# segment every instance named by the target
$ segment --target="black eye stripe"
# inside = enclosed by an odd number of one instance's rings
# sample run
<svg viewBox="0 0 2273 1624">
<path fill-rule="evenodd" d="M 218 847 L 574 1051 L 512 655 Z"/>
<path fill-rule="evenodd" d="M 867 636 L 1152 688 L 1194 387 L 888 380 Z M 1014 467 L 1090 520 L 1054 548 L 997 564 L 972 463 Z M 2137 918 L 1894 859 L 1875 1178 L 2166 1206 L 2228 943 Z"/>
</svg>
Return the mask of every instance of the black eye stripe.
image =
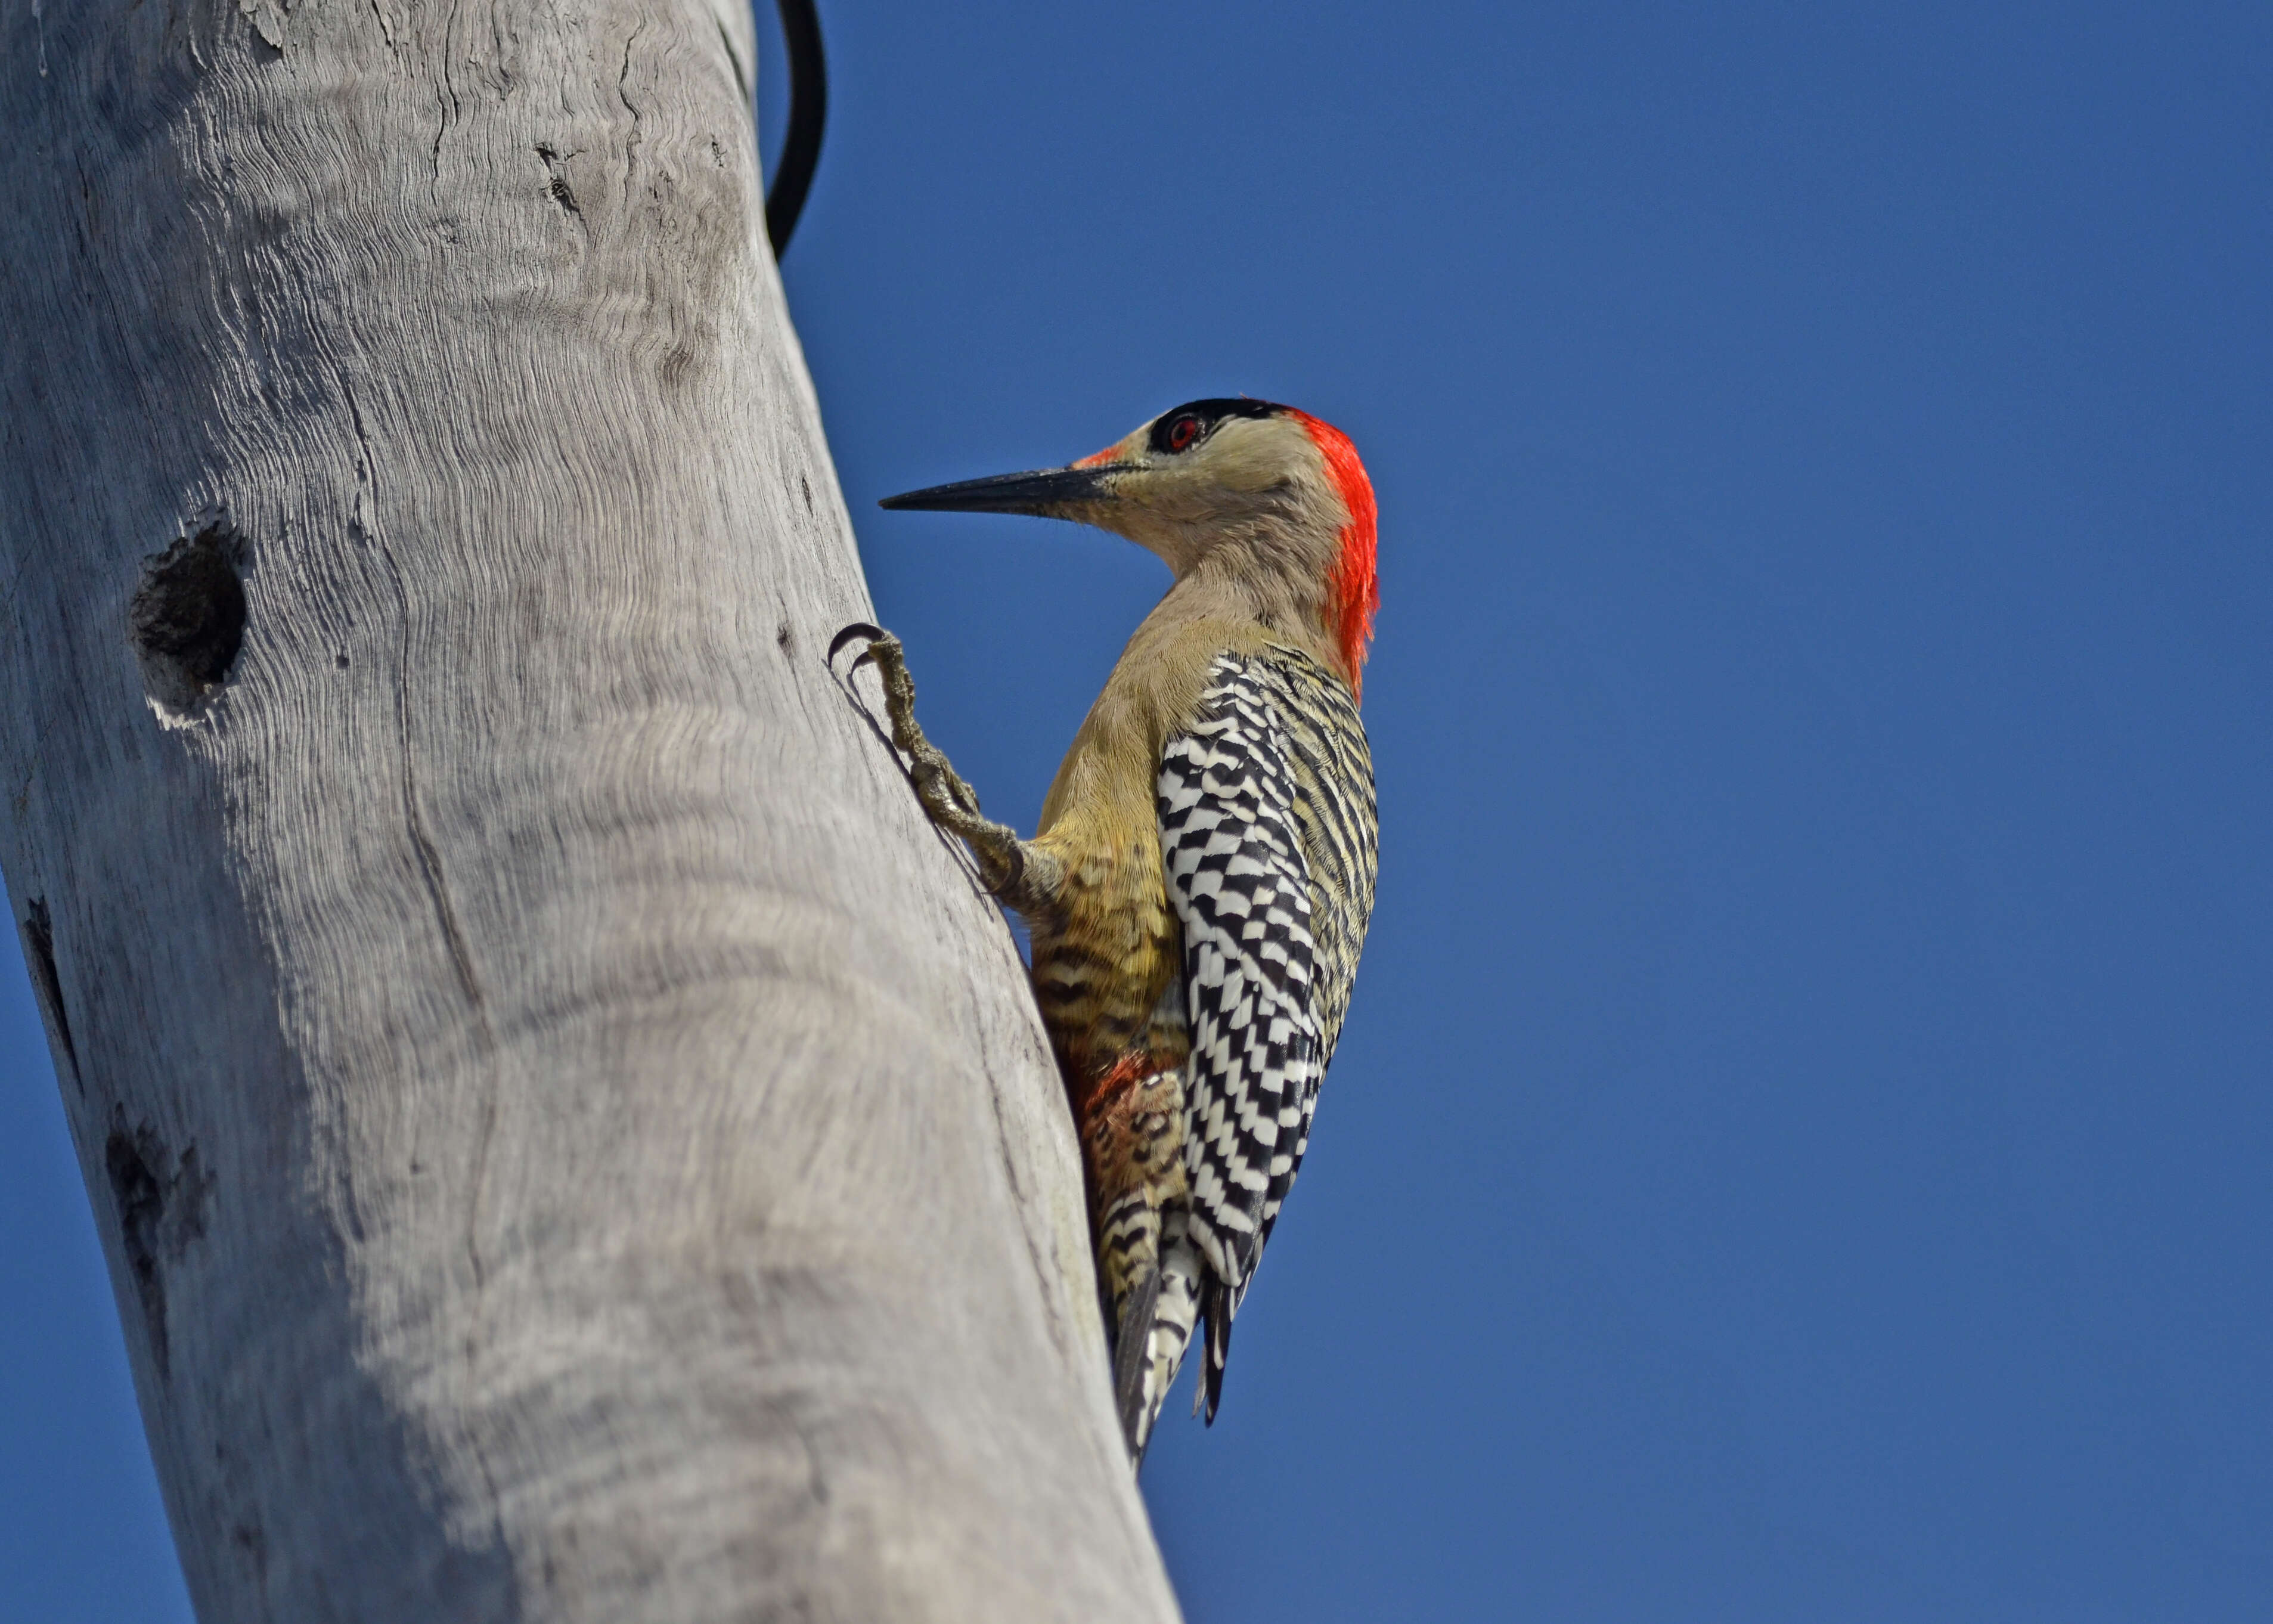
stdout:
<svg viewBox="0 0 2273 1624">
<path fill-rule="evenodd" d="M 1277 415 L 1284 409 L 1274 403 L 1242 397 L 1202 399 L 1189 402 L 1156 417 L 1148 438 L 1152 451 L 1170 455 L 1190 449 L 1201 442 L 1226 418 L 1239 417 L 1260 420 Z M 1176 443 L 1176 430 L 1188 420 L 1194 427 Z"/>
</svg>

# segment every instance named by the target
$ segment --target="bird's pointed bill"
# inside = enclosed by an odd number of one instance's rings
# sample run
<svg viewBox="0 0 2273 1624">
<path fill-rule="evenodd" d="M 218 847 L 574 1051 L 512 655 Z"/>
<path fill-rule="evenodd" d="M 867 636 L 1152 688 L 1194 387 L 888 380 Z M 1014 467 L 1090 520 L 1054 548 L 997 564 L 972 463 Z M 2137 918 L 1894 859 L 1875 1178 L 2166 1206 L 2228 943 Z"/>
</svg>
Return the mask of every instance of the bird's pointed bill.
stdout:
<svg viewBox="0 0 2273 1624">
<path fill-rule="evenodd" d="M 1054 516 L 1062 509 L 1106 502 L 1114 499 L 1114 477 L 1125 470 L 1116 467 L 1073 467 L 987 477 L 914 491 L 882 499 L 879 505 L 885 509 L 1006 513 Z"/>
</svg>

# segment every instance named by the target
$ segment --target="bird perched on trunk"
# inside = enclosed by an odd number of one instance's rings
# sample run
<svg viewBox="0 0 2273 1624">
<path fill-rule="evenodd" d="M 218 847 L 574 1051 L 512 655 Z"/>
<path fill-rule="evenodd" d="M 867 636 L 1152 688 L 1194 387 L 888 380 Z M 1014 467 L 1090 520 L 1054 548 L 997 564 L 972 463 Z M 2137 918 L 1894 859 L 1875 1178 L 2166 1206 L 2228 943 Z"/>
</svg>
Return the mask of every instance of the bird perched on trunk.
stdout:
<svg viewBox="0 0 2273 1624">
<path fill-rule="evenodd" d="M 1375 496 L 1357 454 L 1340 431 L 1295 409 L 1242 398 L 1192 401 L 1069 467 L 961 482 L 887 499 L 884 508 L 1024 514 L 1082 521 L 1139 542 L 1168 564 L 1175 582 L 1133 636 L 1058 771 L 1032 841 L 981 816 L 977 798 L 916 724 L 913 690 L 897 641 L 871 627 L 865 653 L 883 675 L 889 719 L 925 808 L 937 825 L 968 843 L 988 889 L 1030 923 L 1033 986 L 1068 1087 L 1083 1149 L 1120 1418 L 1136 1460 L 1196 1328 L 1205 1337 L 1202 1400 L 1211 1423 L 1219 1405 L 1232 1321 L 1304 1154 L 1319 1087 L 1341 1026 L 1373 900 L 1377 855 L 1374 782 L 1358 702 L 1377 602 Z"/>
</svg>

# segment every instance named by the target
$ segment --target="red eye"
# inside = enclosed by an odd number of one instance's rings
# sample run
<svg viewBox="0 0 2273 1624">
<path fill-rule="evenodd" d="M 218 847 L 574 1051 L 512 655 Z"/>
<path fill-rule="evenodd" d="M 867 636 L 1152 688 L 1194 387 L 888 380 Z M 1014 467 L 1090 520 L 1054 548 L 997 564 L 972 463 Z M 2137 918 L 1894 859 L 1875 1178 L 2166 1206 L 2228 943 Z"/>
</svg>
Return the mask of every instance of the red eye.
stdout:
<svg viewBox="0 0 2273 1624">
<path fill-rule="evenodd" d="M 1172 452 L 1180 452 L 1187 448 L 1198 435 L 1200 429 L 1199 419 L 1189 415 L 1177 419 L 1170 427 L 1167 438 L 1168 449 Z"/>
</svg>

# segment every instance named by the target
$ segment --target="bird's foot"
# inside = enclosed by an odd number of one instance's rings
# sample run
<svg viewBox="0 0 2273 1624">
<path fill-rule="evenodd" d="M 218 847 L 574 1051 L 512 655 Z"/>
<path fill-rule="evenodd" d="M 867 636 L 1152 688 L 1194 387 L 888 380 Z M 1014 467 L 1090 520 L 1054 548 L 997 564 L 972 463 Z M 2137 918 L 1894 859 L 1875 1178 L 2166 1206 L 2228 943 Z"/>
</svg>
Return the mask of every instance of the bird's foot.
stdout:
<svg viewBox="0 0 2273 1624">
<path fill-rule="evenodd" d="M 881 680 L 893 744 L 908 757 L 910 777 L 926 815 L 935 825 L 968 845 L 979 864 L 980 881 L 989 892 L 1024 912 L 1041 900 L 1037 868 L 1054 866 L 1034 861 L 1039 855 L 1009 827 L 982 816 L 978 795 L 925 734 L 915 715 L 915 690 L 898 638 L 881 631 L 855 659 L 852 666 L 873 664 Z"/>
</svg>

